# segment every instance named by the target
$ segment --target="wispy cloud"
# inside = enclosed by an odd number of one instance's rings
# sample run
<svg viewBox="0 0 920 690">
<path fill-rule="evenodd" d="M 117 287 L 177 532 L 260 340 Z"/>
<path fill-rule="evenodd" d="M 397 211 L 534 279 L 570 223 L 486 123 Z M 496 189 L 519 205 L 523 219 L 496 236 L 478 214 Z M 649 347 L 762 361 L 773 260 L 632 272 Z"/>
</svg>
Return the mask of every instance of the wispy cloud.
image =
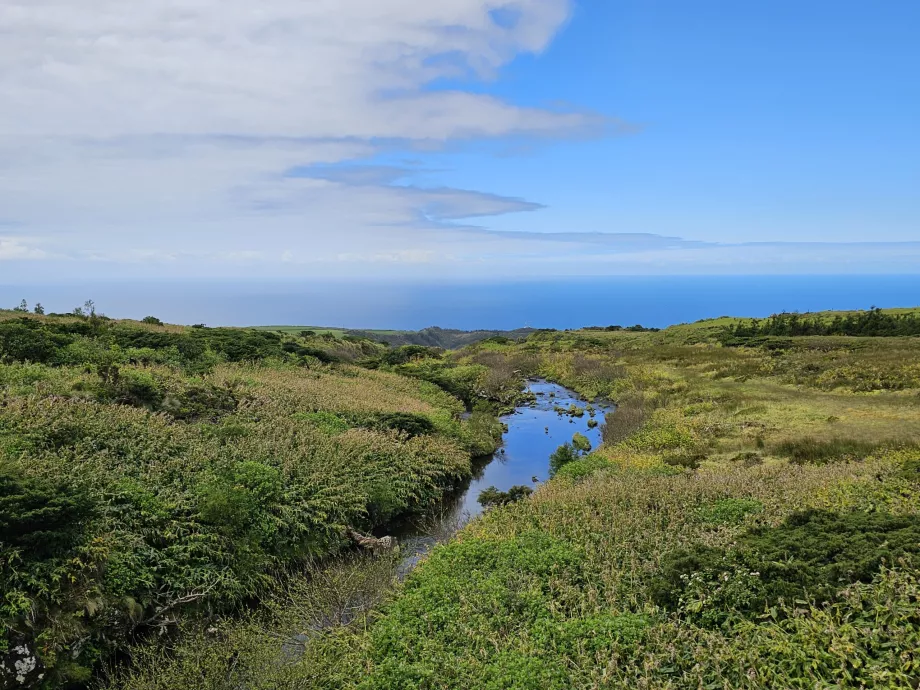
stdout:
<svg viewBox="0 0 920 690">
<path fill-rule="evenodd" d="M 408 233 L 387 228 L 428 228 L 471 218 L 540 209 L 539 203 L 479 191 L 394 184 L 410 171 L 392 166 L 348 164 L 385 151 L 431 149 L 470 139 L 573 136 L 602 130 L 608 119 L 574 109 L 524 107 L 463 88 L 428 88 L 446 79 L 488 79 L 519 54 L 541 52 L 570 16 L 572 0 L 448 0 L 422 3 L 405 0 L 340 0 L 336 2 L 209 0 L 179 4 L 166 0 L 139 0 L 129 3 L 106 0 L 7 0 L 0 8 L 0 209 L 24 237 L 44 238 L 57 256 L 131 261 L 135 256 L 202 256 L 217 242 L 229 257 L 279 256 L 283 252 L 337 256 L 355 245 L 383 245 L 370 254 L 399 256 L 414 251 Z M 25 258 L 28 245 L 6 241 L 4 258 Z"/>
</svg>

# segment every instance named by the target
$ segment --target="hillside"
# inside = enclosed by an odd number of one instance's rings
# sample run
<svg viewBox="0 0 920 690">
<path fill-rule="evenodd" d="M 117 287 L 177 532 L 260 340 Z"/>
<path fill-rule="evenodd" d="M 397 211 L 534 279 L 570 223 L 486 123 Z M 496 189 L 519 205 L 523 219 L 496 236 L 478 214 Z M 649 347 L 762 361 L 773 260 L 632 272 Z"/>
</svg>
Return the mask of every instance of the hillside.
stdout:
<svg viewBox="0 0 920 690">
<path fill-rule="evenodd" d="M 821 321 L 885 335 L 741 335 L 724 320 L 646 330 L 537 331 L 519 340 L 489 338 L 450 352 L 422 345 L 385 346 L 356 336 L 174 326 L 82 316 L 38 316 L 0 311 L 0 574 L 5 668 L 13 668 L 24 648 L 39 661 L 26 678 L 33 687 L 40 672 L 52 687 L 96 685 L 129 690 L 177 690 L 181 688 L 636 688 L 905 688 L 920 683 L 920 338 L 891 334 L 891 322 L 869 311 Z M 502 429 L 495 415 L 530 403 L 521 390 L 533 376 L 560 383 L 585 397 L 611 399 L 618 406 L 604 421 L 600 447 L 554 453 L 553 476 L 534 493 L 516 492 L 439 546 L 402 581 L 399 551 L 363 553 L 353 534 L 384 534 L 406 516 L 437 516 L 441 498 L 470 477 L 474 457 L 496 449 Z"/>
<path fill-rule="evenodd" d="M 345 332 L 349 335 L 368 338 L 394 346 L 411 345 L 418 345 L 448 349 L 458 349 L 489 338 L 502 337 L 518 341 L 536 330 L 531 328 L 521 328 L 507 331 L 497 330 L 485 330 L 467 331 L 430 327 L 418 331 L 396 332 L 351 330 Z"/>
</svg>

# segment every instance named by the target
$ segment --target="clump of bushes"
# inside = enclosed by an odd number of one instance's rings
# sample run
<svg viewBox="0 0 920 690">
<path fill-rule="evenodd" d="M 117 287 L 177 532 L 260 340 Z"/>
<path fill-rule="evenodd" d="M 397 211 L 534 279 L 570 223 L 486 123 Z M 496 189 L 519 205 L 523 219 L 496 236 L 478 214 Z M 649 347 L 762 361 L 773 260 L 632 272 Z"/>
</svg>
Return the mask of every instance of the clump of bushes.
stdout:
<svg viewBox="0 0 920 690">
<path fill-rule="evenodd" d="M 528 497 L 533 493 L 533 489 L 525 485 L 516 485 L 511 487 L 508 491 L 500 491 L 496 487 L 491 486 L 481 491 L 477 500 L 484 508 L 507 505 L 518 501 Z"/>
<path fill-rule="evenodd" d="M 876 443 L 852 439 L 837 438 L 826 440 L 817 439 L 812 437 L 804 437 L 780 442 L 773 450 L 774 454 L 782 457 L 786 457 L 795 464 L 824 464 L 835 461 L 861 460 L 883 447 Z"/>
<path fill-rule="evenodd" d="M 81 529 L 82 522 L 91 517 L 94 511 L 94 505 L 84 490 L 69 483 L 25 476 L 8 466 L 0 465 L 0 547 L 11 549 L 16 553 L 15 560 L 21 562 L 60 557 L 68 553 Z"/>
<path fill-rule="evenodd" d="M 565 443 L 554 451 L 551 455 L 549 468 L 550 476 L 554 476 L 562 467 L 579 459 L 580 455 L 577 449 L 571 443 Z"/>
<path fill-rule="evenodd" d="M 375 416 L 371 426 L 382 429 L 395 430 L 404 434 L 409 438 L 429 434 L 434 431 L 434 424 L 426 417 L 415 414 L 399 412 L 395 413 L 386 413 Z"/>
<path fill-rule="evenodd" d="M 747 515 L 760 513 L 763 509 L 763 504 L 757 500 L 742 498 L 726 498 L 714 502 L 703 507 L 699 510 L 700 519 L 704 522 L 714 524 L 736 524 L 742 521 Z"/>
<path fill-rule="evenodd" d="M 587 437 L 580 433 L 576 432 L 573 436 L 572 441 L 572 447 L 578 451 L 587 453 L 592 449 L 592 445 Z"/>
<path fill-rule="evenodd" d="M 920 564 L 920 516 L 857 512 L 843 513 L 808 510 L 794 513 L 778 526 L 752 529 L 740 537 L 733 548 L 720 548 L 698 545 L 692 549 L 675 552 L 665 559 L 651 588 L 652 598 L 660 605 L 683 612 L 687 617 L 706 625 L 719 625 L 734 617 L 754 618 L 783 602 L 791 604 L 802 599 L 819 605 L 836 600 L 840 592 L 853 583 L 869 583 L 885 564 L 893 564 L 902 559 Z M 738 503 L 709 509 L 725 517 L 748 513 L 755 506 Z"/>
</svg>

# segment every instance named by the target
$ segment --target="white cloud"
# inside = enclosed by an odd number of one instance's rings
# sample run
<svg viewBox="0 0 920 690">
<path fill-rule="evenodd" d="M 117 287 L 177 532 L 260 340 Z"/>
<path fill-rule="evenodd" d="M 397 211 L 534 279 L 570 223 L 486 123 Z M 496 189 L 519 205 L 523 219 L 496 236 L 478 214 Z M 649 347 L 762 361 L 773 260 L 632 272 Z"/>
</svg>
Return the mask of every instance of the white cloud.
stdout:
<svg viewBox="0 0 920 690">
<path fill-rule="evenodd" d="M 11 237 L 0 237 L 0 261 L 29 260 L 42 259 L 48 256 L 46 252 L 39 248 L 29 245 L 26 241 L 21 238 Z"/>
<path fill-rule="evenodd" d="M 572 0 L 262 0 L 6 0 L 0 4 L 0 218 L 10 221 L 22 235 L 47 242 L 55 256 L 114 261 L 173 261 L 182 256 L 205 256 L 233 262 L 267 256 L 288 263 L 294 255 L 336 256 L 350 253 L 357 244 L 368 256 L 414 256 L 415 242 L 432 243 L 427 231 L 440 222 L 540 208 L 538 204 L 474 191 L 394 186 L 380 168 L 367 179 L 315 179 L 285 175 L 289 169 L 368 158 L 385 146 L 428 148 L 460 139 L 512 136 L 569 135 L 600 125 L 601 118 L 578 113 L 526 108 L 473 92 L 425 88 L 435 79 L 461 77 L 488 78 L 518 54 L 543 50 L 569 17 Z M 21 244 L 4 248 L 5 257 L 26 258 Z"/>
<path fill-rule="evenodd" d="M 3 39 L 0 43 L 0 90 L 5 96 L 0 118 L 0 131 L 31 135 L 107 137 L 159 133 L 195 135 L 227 134 L 327 138 L 448 138 L 462 135 L 551 130 L 582 124 L 578 116 L 520 108 L 484 96 L 458 91 L 421 92 L 420 87 L 435 79 L 470 70 L 485 76 L 519 53 L 541 51 L 570 14 L 570 0 L 261 0 L 24 0 L 5 0 L 0 9 Z M 494 21 L 491 10 L 516 8 L 521 20 L 510 28 Z"/>
</svg>

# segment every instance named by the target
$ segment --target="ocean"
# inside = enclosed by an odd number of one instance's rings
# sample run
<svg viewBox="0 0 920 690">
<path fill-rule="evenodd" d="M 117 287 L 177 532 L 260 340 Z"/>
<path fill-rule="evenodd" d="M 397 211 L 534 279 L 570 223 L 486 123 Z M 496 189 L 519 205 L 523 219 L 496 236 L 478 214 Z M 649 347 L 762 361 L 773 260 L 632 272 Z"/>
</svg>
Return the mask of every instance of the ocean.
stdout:
<svg viewBox="0 0 920 690">
<path fill-rule="evenodd" d="M 89 282 L 69 284 L 0 285 L 0 306 L 11 308 L 25 298 L 31 306 L 40 301 L 48 311 L 66 312 L 92 298 L 100 312 L 115 318 L 141 318 L 150 314 L 171 323 L 241 326 L 254 325 L 303 325 L 377 329 L 418 329 L 430 326 L 465 329 L 509 329 L 526 326 L 564 329 L 584 326 L 635 325 L 658 327 L 726 315 L 765 317 L 780 311 L 807 311 L 920 305 L 920 275 L 894 276 L 654 276 L 553 278 L 545 280 L 450 283 L 330 281 L 320 282 L 261 282 L 247 281 L 144 283 Z"/>
</svg>

